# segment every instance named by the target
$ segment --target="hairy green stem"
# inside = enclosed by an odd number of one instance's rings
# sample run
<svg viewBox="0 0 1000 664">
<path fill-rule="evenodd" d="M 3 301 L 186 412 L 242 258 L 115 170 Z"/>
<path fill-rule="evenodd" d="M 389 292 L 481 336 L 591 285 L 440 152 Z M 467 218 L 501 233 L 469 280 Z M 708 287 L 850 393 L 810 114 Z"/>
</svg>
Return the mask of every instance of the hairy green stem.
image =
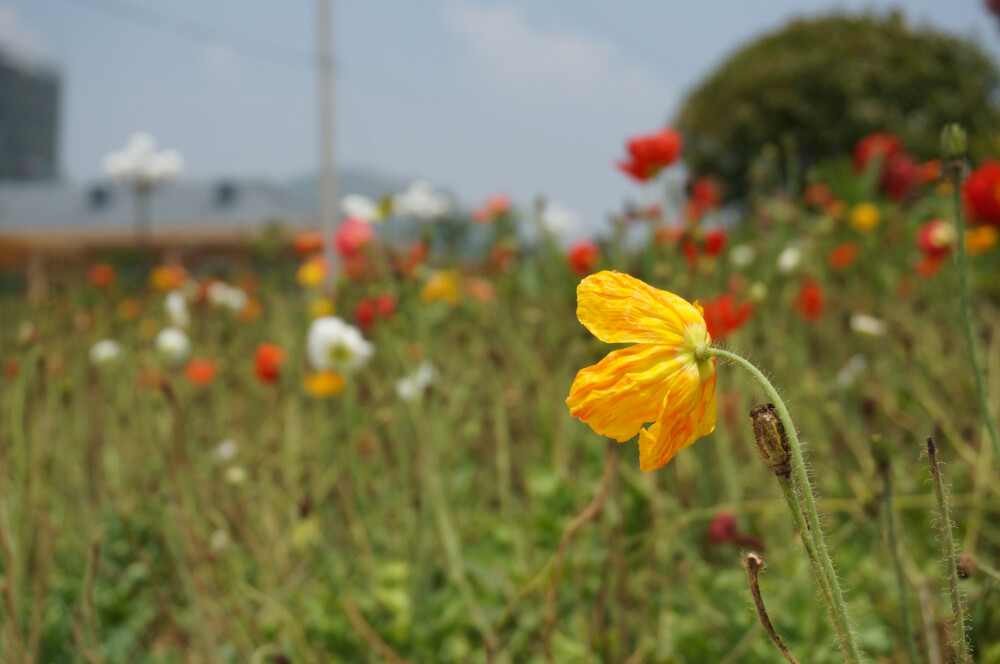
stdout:
<svg viewBox="0 0 1000 664">
<path fill-rule="evenodd" d="M 957 174 L 952 179 L 954 213 L 958 232 L 956 256 L 959 287 L 959 296 L 964 332 L 974 376 L 981 410 L 993 448 L 994 458 L 1000 464 L 1000 433 L 990 407 L 983 369 L 979 360 L 975 341 L 967 279 L 967 253 L 965 245 L 965 229 L 961 203 L 961 175 Z"/>
<path fill-rule="evenodd" d="M 863 658 L 850 625 L 846 604 L 823 534 L 815 499 L 795 426 L 780 395 L 764 374 L 748 360 L 734 353 L 714 347 L 699 347 L 696 352 L 698 358 L 719 357 L 729 360 L 749 373 L 760 386 L 773 404 L 787 434 L 792 454 L 792 467 L 801 495 L 809 525 L 807 533 L 803 534 L 803 539 L 810 538 L 818 559 L 821 572 L 820 576 L 829 589 L 832 601 L 828 600 L 829 609 L 834 623 L 843 657 L 850 664 L 859 664 Z"/>
<path fill-rule="evenodd" d="M 945 554 L 949 583 L 949 592 L 954 618 L 954 642 L 953 646 L 956 652 L 956 661 L 960 664 L 971 664 L 972 660 L 968 647 L 965 629 L 965 614 L 960 590 L 958 586 L 957 555 L 957 546 L 953 535 L 948 502 L 940 472 L 933 438 L 927 438 L 928 457 L 935 494 L 940 514 L 939 519 L 939 529 L 945 548 Z"/>
</svg>

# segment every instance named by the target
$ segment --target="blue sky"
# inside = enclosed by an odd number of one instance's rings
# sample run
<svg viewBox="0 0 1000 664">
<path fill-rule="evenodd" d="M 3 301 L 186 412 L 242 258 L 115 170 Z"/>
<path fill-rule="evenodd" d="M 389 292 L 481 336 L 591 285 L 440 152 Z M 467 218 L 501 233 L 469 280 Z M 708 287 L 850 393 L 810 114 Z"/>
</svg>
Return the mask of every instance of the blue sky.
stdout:
<svg viewBox="0 0 1000 664">
<path fill-rule="evenodd" d="M 640 196 L 636 187 L 612 168 L 626 136 L 654 129 L 668 119 L 686 92 L 738 45 L 795 17 L 838 9 L 886 11 L 900 2 L 808 2 L 727 0 L 701 3 L 657 0 L 496 0 L 335 0 L 338 152 L 341 163 L 403 178 L 424 177 L 457 193 L 468 204 L 498 190 L 508 191 L 522 204 L 541 192 L 580 212 L 592 229 L 627 196 Z M 151 131 L 163 146 L 179 149 L 186 159 L 185 177 L 249 176 L 292 177 L 312 171 L 317 160 L 315 82 L 309 59 L 315 38 L 312 0 L 0 0 L 0 42 L 56 62 L 64 72 L 62 171 L 73 180 L 98 178 L 101 157 L 139 129 Z M 980 0 L 911 0 L 905 3 L 909 19 L 976 38 L 1000 60 L 1000 32 Z"/>
</svg>

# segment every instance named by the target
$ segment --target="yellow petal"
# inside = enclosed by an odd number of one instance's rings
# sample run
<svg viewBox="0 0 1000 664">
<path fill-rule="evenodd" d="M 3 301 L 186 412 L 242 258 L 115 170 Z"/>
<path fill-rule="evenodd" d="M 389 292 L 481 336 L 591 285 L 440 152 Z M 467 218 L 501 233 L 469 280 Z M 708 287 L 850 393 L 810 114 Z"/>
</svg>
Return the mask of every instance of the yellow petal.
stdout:
<svg viewBox="0 0 1000 664">
<path fill-rule="evenodd" d="M 602 271 L 587 277 L 577 287 L 578 306 L 577 313 L 579 321 L 598 338 L 606 343 L 655 343 L 673 346 L 680 345 L 687 325 L 706 325 L 700 308 L 671 293 L 657 289 L 629 275 L 612 271 Z"/>
<path fill-rule="evenodd" d="M 654 421 L 660 415 L 664 399 L 680 376 L 690 370 L 672 348 L 654 344 L 637 344 L 626 348 L 614 351 L 597 364 L 583 369 L 577 374 L 566 402 L 572 415 L 589 424 L 596 433 L 624 442 L 634 437 L 645 423 Z"/>
<path fill-rule="evenodd" d="M 685 375 L 685 380 L 674 381 L 670 392 L 663 401 L 661 411 L 655 423 L 639 432 L 640 468 L 646 472 L 662 467 L 680 450 L 692 444 L 699 438 L 712 432 L 715 428 L 717 409 L 715 389 L 717 376 L 714 372 L 705 381 L 699 380 L 697 370 Z"/>
</svg>

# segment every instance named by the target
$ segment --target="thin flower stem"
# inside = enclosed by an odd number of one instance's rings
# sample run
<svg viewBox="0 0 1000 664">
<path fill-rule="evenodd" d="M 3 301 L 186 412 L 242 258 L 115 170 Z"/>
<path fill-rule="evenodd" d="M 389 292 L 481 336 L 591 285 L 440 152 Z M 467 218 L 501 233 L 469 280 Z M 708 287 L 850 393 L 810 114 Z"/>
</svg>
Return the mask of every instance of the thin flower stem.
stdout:
<svg viewBox="0 0 1000 664">
<path fill-rule="evenodd" d="M 697 352 L 698 357 L 721 357 L 735 363 L 749 373 L 761 387 L 774 405 L 787 433 L 792 455 L 792 465 L 796 481 L 800 489 L 809 525 L 808 533 L 816 550 L 823 577 L 831 592 L 832 598 L 829 608 L 832 615 L 843 657 L 849 664 L 859 664 L 863 658 L 851 628 L 846 606 L 829 551 L 824 538 L 815 499 L 795 426 L 780 395 L 763 373 L 749 361 L 734 353 L 714 347 L 700 347 Z"/>
<path fill-rule="evenodd" d="M 900 619 L 902 623 L 904 638 L 911 663 L 916 664 L 920 661 L 917 652 L 916 643 L 910 620 L 908 596 L 904 570 L 900 559 L 896 534 L 892 501 L 892 476 L 891 466 L 887 463 L 881 463 L 878 467 L 883 479 L 886 520 L 886 527 L 887 543 L 895 574 L 900 605 Z"/>
<path fill-rule="evenodd" d="M 998 432 L 996 421 L 991 411 L 982 367 L 979 360 L 975 341 L 967 279 L 967 253 L 965 245 L 965 228 L 961 203 L 961 177 L 960 173 L 952 177 L 953 201 L 954 211 L 958 233 L 956 254 L 960 301 L 964 332 L 974 376 L 981 410 L 992 445 L 995 459 L 1000 463 L 1000 432 Z"/>
<path fill-rule="evenodd" d="M 928 458 L 937 501 L 940 514 L 939 519 L 939 528 L 945 548 L 945 558 L 948 574 L 950 599 L 954 616 L 954 642 L 953 646 L 956 652 L 956 661 L 960 664 L 971 664 L 972 660 L 969 652 L 965 629 L 965 614 L 960 590 L 958 586 L 957 555 L 957 546 L 954 538 L 948 502 L 940 472 L 933 438 L 927 438 Z"/>
</svg>

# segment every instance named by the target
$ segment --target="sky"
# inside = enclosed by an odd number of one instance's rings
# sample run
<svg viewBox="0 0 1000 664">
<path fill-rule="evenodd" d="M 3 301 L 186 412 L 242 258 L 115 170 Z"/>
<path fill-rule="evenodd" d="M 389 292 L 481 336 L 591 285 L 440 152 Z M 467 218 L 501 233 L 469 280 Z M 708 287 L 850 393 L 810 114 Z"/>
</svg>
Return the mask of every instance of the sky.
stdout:
<svg viewBox="0 0 1000 664">
<path fill-rule="evenodd" d="M 597 229 L 625 199 L 650 197 L 613 168 L 627 136 L 652 131 L 668 122 L 688 92 L 733 50 L 793 18 L 838 10 L 884 12 L 903 3 L 876 1 L 717 0 L 699 3 L 676 0 L 333 0 L 338 163 L 405 181 L 420 176 L 455 193 L 464 204 L 474 205 L 495 191 L 506 191 L 523 207 L 540 193 L 580 213 L 586 229 Z M 314 48 L 316 39 L 315 0 L 0 0 L 0 44 L 55 63 L 64 73 L 60 170 L 70 180 L 91 181 L 101 177 L 101 158 L 138 129 L 152 133 L 163 147 L 175 148 L 185 156 L 185 178 L 254 177 L 288 179 L 314 172 L 319 156 Z M 1000 61 L 1000 29 L 979 0 L 907 0 L 904 11 L 908 19 L 976 39 Z"/>
</svg>

